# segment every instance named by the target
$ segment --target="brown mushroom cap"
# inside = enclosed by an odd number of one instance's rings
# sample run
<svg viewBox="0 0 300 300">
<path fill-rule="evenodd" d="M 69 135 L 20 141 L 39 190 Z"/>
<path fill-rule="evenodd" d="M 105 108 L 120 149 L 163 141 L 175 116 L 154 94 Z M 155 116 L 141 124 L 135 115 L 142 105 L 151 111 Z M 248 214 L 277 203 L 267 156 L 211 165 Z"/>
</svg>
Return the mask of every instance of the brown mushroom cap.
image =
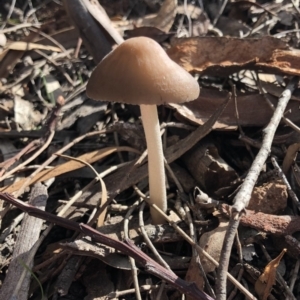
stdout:
<svg viewBox="0 0 300 300">
<path fill-rule="evenodd" d="M 196 99 L 199 95 L 200 90 L 197 82 L 191 75 L 169 58 L 167 54 L 159 44 L 150 38 L 142 37 L 127 39 L 101 61 L 93 72 L 88 82 L 86 91 L 88 96 L 93 99 L 106 101 L 119 102 L 138 105 L 143 104 L 153 104 L 158 105 L 168 103 L 180 103 Z"/>
</svg>

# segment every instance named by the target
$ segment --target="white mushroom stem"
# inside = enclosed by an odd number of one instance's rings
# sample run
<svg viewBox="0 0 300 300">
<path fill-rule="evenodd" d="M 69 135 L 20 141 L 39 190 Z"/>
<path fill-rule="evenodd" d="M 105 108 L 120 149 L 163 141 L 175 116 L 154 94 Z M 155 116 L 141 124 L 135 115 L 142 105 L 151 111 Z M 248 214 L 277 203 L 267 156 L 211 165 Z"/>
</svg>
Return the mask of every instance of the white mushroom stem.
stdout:
<svg viewBox="0 0 300 300">
<path fill-rule="evenodd" d="M 163 153 L 161 137 L 160 132 L 160 128 L 158 116 L 157 109 L 156 105 L 140 105 L 142 120 L 146 138 L 148 154 L 148 163 L 149 181 L 150 203 L 155 204 L 162 210 L 166 213 L 167 207 L 166 191 L 165 180 L 164 157 Z M 151 208 L 150 211 L 152 219 L 154 224 L 160 224 L 165 223 L 165 220 L 160 216 L 158 212 Z"/>
</svg>

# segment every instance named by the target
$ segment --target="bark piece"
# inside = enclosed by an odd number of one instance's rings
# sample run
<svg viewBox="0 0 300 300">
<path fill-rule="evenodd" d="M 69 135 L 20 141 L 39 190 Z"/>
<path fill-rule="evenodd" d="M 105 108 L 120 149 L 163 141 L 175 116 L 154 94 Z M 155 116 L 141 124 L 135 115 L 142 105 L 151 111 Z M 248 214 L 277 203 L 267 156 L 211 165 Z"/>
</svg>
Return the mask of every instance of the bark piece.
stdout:
<svg viewBox="0 0 300 300">
<path fill-rule="evenodd" d="M 218 190 L 229 187 L 231 182 L 237 179 L 238 177 L 235 171 L 219 156 L 218 149 L 211 142 L 205 142 L 193 148 L 192 150 L 185 154 L 183 158 L 187 168 L 197 182 L 208 194 L 213 195 L 218 195 Z"/>
<path fill-rule="evenodd" d="M 26 214 L 22 223 L 10 265 L 8 271 L 8 273 L 1 288 L 0 299 L 5 300 L 10 300 L 15 291 L 15 300 L 27 300 L 31 275 L 22 264 L 26 264 L 31 269 L 33 265 L 33 261 L 27 262 L 28 257 L 28 253 L 39 237 L 41 228 L 43 223 L 43 220 Z M 46 187 L 40 183 L 37 183 L 33 189 L 30 198 L 29 203 L 44 211 L 48 196 Z M 21 277 L 24 270 L 26 273 L 22 283 Z"/>
<path fill-rule="evenodd" d="M 298 76 L 300 74 L 299 63 L 299 50 L 293 49 L 289 50 L 288 46 L 284 42 L 279 39 L 267 36 L 260 38 L 247 38 L 249 39 L 226 37 L 201 37 L 173 39 L 171 48 L 168 49 L 167 53 L 173 60 L 185 68 L 188 72 L 200 72 L 203 74 L 207 74 L 221 76 L 226 76 L 244 69 L 262 70 L 268 73 L 289 74 Z"/>
</svg>

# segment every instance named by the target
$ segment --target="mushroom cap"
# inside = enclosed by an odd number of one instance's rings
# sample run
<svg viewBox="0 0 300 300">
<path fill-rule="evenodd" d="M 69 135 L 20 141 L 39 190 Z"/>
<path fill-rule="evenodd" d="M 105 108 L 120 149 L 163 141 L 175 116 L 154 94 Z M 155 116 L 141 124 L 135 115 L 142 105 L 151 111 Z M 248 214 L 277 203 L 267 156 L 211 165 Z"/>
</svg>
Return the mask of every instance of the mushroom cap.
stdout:
<svg viewBox="0 0 300 300">
<path fill-rule="evenodd" d="M 180 103 L 193 100 L 199 96 L 200 90 L 198 83 L 190 74 L 177 64 L 171 60 L 163 49 L 158 43 L 151 39 L 146 37 L 135 37 L 127 40 L 103 58 L 92 73 L 88 83 L 86 91 L 88 96 L 93 99 L 107 101 L 139 105 L 142 104 L 152 104 L 159 105 L 167 103 Z"/>
</svg>

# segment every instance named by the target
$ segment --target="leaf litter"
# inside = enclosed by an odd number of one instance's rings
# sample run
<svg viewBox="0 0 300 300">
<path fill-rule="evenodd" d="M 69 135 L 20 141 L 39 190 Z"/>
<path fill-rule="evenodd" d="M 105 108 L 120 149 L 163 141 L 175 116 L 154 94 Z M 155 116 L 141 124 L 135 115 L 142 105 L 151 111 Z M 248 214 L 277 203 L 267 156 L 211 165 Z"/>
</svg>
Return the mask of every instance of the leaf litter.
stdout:
<svg viewBox="0 0 300 300">
<path fill-rule="evenodd" d="M 265 129 L 272 117 L 279 98 L 292 76 L 299 76 L 298 23 L 299 10 L 292 1 L 282 5 L 275 1 L 228 1 L 224 7 L 211 1 L 200 2 L 167 0 L 161 1 L 111 1 L 65 0 L 63 7 L 59 1 L 28 1 L 25 6 L 18 1 L 5 1 L 0 20 L 0 80 L 1 193 L 8 192 L 24 202 L 33 202 L 38 183 L 43 183 L 48 193 L 46 211 L 63 217 L 66 228 L 45 224 L 37 230 L 42 234 L 38 237 L 25 228 L 34 221 L 22 221 L 23 215 L 1 197 L 1 280 L 0 299 L 9 299 L 14 294 L 22 295 L 17 299 L 34 299 L 41 295 L 39 284 L 25 275 L 24 268 L 14 268 L 19 254 L 36 275 L 45 292 L 59 299 L 72 295 L 73 299 L 136 298 L 145 299 L 160 294 L 162 299 L 179 299 L 184 292 L 189 298 L 213 299 L 218 296 L 216 288 L 218 277 L 216 265 L 205 255 L 200 255 L 168 224 L 152 226 L 147 204 L 143 216 L 147 235 L 169 267 L 160 272 L 148 273 L 147 260 L 157 256 L 144 244 L 137 212 L 133 210 L 129 219 L 129 237 L 143 250 L 133 250 L 138 257 L 147 256 L 137 267 L 140 272 L 133 272 L 121 248 L 113 247 L 110 240 L 105 244 L 94 242 L 92 233 L 75 234 L 68 221 L 94 226 L 98 223 L 97 230 L 113 240 L 123 241 L 126 236 L 123 226 L 124 215 L 137 200 L 142 201 L 148 193 L 147 160 L 136 163 L 145 149 L 138 109 L 134 107 L 90 100 L 85 93 L 85 86 L 95 65 L 112 49 L 129 37 L 148 36 L 159 42 L 171 58 L 196 77 L 202 90 L 197 100 L 182 105 L 172 104 L 159 108 L 166 162 L 174 173 L 168 180 L 167 193 L 172 214 L 176 197 L 191 209 L 191 218 L 180 214 L 174 219 L 183 218 L 177 225 L 190 235 L 194 241 L 218 262 L 221 254 L 226 231 L 230 230 L 231 204 L 262 144 Z M 226 299 L 239 299 L 244 292 L 253 299 L 295 299 L 299 297 L 297 273 L 299 269 L 299 169 L 298 162 L 299 140 L 299 90 L 296 89 L 287 105 L 283 120 L 276 132 L 268 159 L 253 191 L 249 205 L 241 219 L 236 242 L 232 249 L 228 271 L 235 275 L 238 282 L 228 283 Z M 175 278 L 196 283 L 197 289 L 177 284 Z M 196 184 L 205 197 L 198 203 L 193 191 Z M 277 267 L 280 259 L 286 270 L 278 280 Z M 20 245 L 24 240 L 39 246 L 21 250 Z M 251 245 L 251 259 L 242 258 L 247 245 Z M 54 107 L 61 96 L 65 103 L 59 110 Z M 271 157 L 277 161 L 282 170 L 272 166 Z M 246 286 L 250 295 L 240 287 L 239 282 Z M 66 162 L 62 155 L 75 158 Z M 9 275 L 19 279 L 12 282 Z M 96 178 L 104 178 L 100 185 Z"/>
</svg>

